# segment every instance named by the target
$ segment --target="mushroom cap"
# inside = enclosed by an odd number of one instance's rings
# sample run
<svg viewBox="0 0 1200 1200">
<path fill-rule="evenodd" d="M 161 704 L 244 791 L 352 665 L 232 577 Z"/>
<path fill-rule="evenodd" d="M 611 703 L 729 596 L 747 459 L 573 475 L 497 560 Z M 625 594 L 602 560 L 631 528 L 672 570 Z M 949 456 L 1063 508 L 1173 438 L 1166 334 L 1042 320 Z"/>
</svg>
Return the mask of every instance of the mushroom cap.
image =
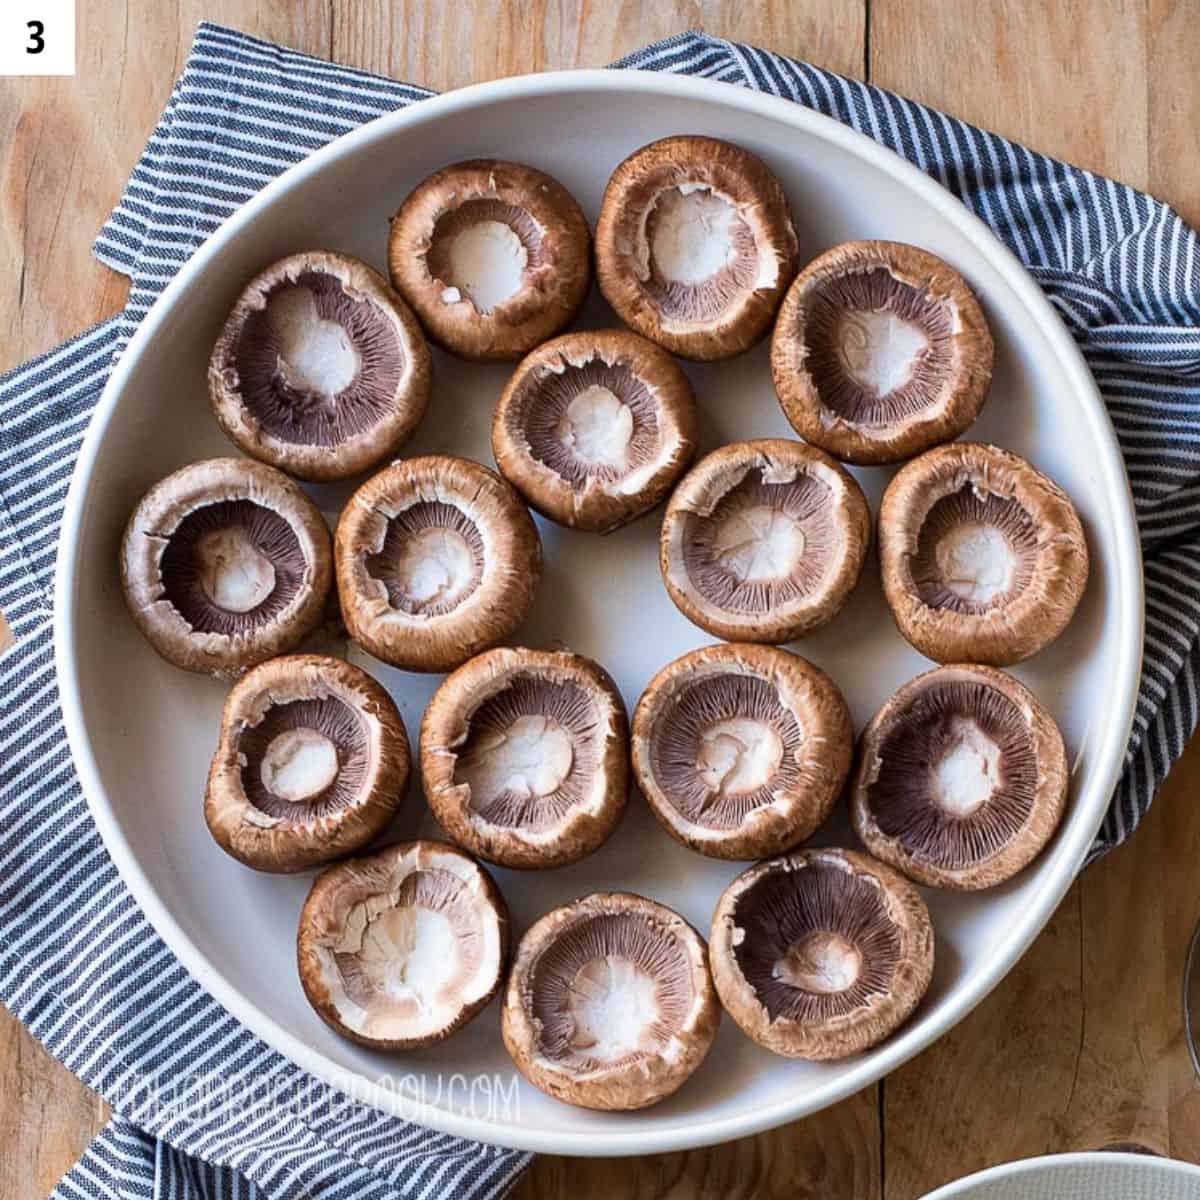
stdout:
<svg viewBox="0 0 1200 1200">
<path fill-rule="evenodd" d="M 829 676 L 802 657 L 774 647 L 745 644 L 723 644 L 696 649 L 667 665 L 652 679 L 634 709 L 631 756 L 635 777 L 656 818 L 673 838 L 697 852 L 716 858 L 746 860 L 778 854 L 808 839 L 829 816 L 849 774 L 854 746 L 851 719 L 844 697 Z"/>
<path fill-rule="evenodd" d="M 616 314 L 631 328 L 674 353 L 690 359 L 713 360 L 739 355 L 760 340 L 768 331 L 798 264 L 798 245 L 786 197 L 778 180 L 761 159 L 736 145 L 709 137 L 679 135 L 658 140 L 635 151 L 619 165 L 606 186 L 596 231 L 596 262 L 599 287 Z M 654 250 L 654 235 L 660 224 L 655 211 L 663 205 L 662 222 L 668 222 L 668 205 L 687 205 L 701 191 L 717 204 L 727 246 L 723 268 L 696 281 L 678 284 L 665 276 Z M 704 281 L 726 274 L 709 312 L 694 316 L 672 311 L 695 301 Z M 682 275 L 701 269 L 686 260 L 683 240 L 676 246 Z M 711 232 L 701 213 L 696 214 L 707 231 Z"/>
<path fill-rule="evenodd" d="M 411 763 L 407 737 L 401 717 L 386 690 L 365 672 L 342 660 L 318 654 L 281 656 L 253 668 L 233 687 L 224 705 L 219 741 L 208 776 L 203 813 L 213 837 L 226 852 L 252 868 L 282 874 L 307 869 L 361 849 L 387 826 L 406 795 Z M 268 785 L 270 767 L 277 769 L 275 789 Z"/>
<path fill-rule="evenodd" d="M 541 544 L 532 517 L 508 483 L 477 462 L 449 456 L 426 456 L 396 462 L 367 480 L 349 499 L 337 525 L 334 557 L 343 618 L 352 639 L 380 660 L 414 671 L 447 671 L 509 636 L 529 610 L 541 575 Z"/>
<path fill-rule="evenodd" d="M 1032 656 L 1060 635 L 1069 623 L 1086 587 L 1089 571 L 1089 551 L 1079 516 L 1065 491 L 1025 460 L 1006 450 L 980 443 L 958 443 L 933 449 L 900 469 L 885 491 L 879 515 L 879 553 L 885 594 L 901 634 L 919 651 L 935 661 L 1010 665 Z M 967 594 L 977 585 L 987 585 L 978 602 Z M 945 570 L 957 570 L 964 578 L 946 583 Z M 947 541 L 955 529 L 965 530 L 967 540 Z"/>
<path fill-rule="evenodd" d="M 412 435 L 427 410 L 431 387 L 431 360 L 426 340 L 412 312 L 383 276 L 356 258 L 328 251 L 307 251 L 277 261 L 250 281 L 231 310 L 211 354 L 207 384 L 213 411 L 224 432 L 243 452 L 305 480 L 328 481 L 352 477 L 388 458 Z M 298 308 L 280 301 L 304 291 L 311 297 Z M 330 326 L 340 326 L 342 333 L 330 337 Z"/>
<path fill-rule="evenodd" d="M 870 511 L 860 486 L 844 468 L 819 449 L 788 439 L 763 439 L 729 444 L 704 457 L 681 481 L 671 496 L 661 530 L 660 563 L 665 584 L 673 602 L 694 624 L 727 640 L 779 643 L 791 641 L 826 624 L 838 613 L 858 581 L 870 536 Z"/>
<path fill-rule="evenodd" d="M 323 621 L 333 576 L 330 532 L 321 514 L 301 488 L 280 471 L 261 463 L 239 458 L 217 458 L 189 464 L 155 484 L 137 504 L 124 533 L 121 550 L 122 588 L 134 622 L 160 656 L 184 670 L 233 679 L 251 666 L 292 650 Z M 249 607 L 243 590 L 236 610 L 226 612 L 212 600 L 207 587 L 237 584 L 221 576 L 238 555 L 249 556 L 252 573 L 242 579 L 261 600 Z"/>
<path fill-rule="evenodd" d="M 777 395 L 787 418 L 800 436 L 846 462 L 866 465 L 897 462 L 959 435 L 978 417 L 990 386 L 994 351 L 992 337 L 978 302 L 963 278 L 941 259 L 915 246 L 885 241 L 848 242 L 828 250 L 799 272 L 780 309 L 771 344 L 771 369 Z"/>
<path fill-rule="evenodd" d="M 492 445 L 498 468 L 532 507 L 560 525 L 606 533 L 649 511 L 663 499 L 694 456 L 699 433 L 699 415 L 691 385 L 671 356 L 652 342 L 622 329 L 568 333 L 540 346 L 523 359 L 502 394 L 493 422 Z M 581 437 L 591 440 L 580 454 Z"/>
<path fill-rule="evenodd" d="M 297 942 L 299 976 L 309 1003 L 333 1030 L 355 1042 L 381 1051 L 414 1048 L 441 1041 L 462 1027 L 487 1005 L 499 989 L 508 955 L 509 917 L 504 898 L 486 870 L 457 848 L 435 841 L 421 840 L 393 845 L 328 867 L 315 881 L 301 912 Z"/>
<path fill-rule="evenodd" d="M 985 666 L 958 664 L 935 668 L 906 683 L 874 716 L 862 734 L 849 796 L 854 830 L 870 852 L 921 885 L 962 891 L 989 888 L 1012 877 L 1039 854 L 1056 830 L 1065 810 L 1070 775 L 1063 740 L 1054 719 L 1026 687 L 1005 672 Z M 941 786 L 963 793 L 982 774 L 990 783 L 987 796 L 969 795 L 965 812 L 939 802 L 934 789 Z M 990 819 L 994 827 L 980 830 L 977 812 Z M 996 796 L 997 778 L 1006 790 Z"/>
<path fill-rule="evenodd" d="M 503 1042 L 521 1073 L 539 1089 L 569 1104 L 599 1110 L 630 1110 L 648 1107 L 676 1091 L 704 1060 L 716 1035 L 721 1013 L 710 977 L 704 940 L 684 919 L 665 906 L 632 893 L 595 893 L 545 914 L 521 939 L 507 984 L 502 1015 Z"/>
<path fill-rule="evenodd" d="M 392 220 L 388 252 L 391 280 L 417 314 L 428 336 L 445 350 L 464 358 L 482 361 L 515 360 L 572 322 L 585 298 L 590 280 L 590 236 L 586 219 L 572 195 L 555 178 L 530 166 L 491 159 L 474 159 L 447 166 L 425 179 L 409 194 Z M 506 226 L 512 233 L 505 239 L 519 255 L 521 281 L 518 289 L 491 306 L 477 305 L 458 273 L 486 269 L 504 249 L 480 244 L 470 248 L 477 259 L 455 269 L 452 241 L 471 228 Z"/>
<path fill-rule="evenodd" d="M 891 1034 L 910 1016 L 930 983 L 934 959 L 934 933 L 927 908 L 917 889 L 895 871 L 863 854 L 841 849 L 812 849 L 761 862 L 737 877 L 720 897 L 714 913 L 710 939 L 710 959 L 715 986 L 726 1011 L 752 1040 L 778 1055 L 813 1060 L 838 1060 L 873 1046 Z"/>
<path fill-rule="evenodd" d="M 423 718 L 420 737 L 421 770 L 426 798 L 441 827 L 455 843 L 486 861 L 512 868 L 538 869 L 575 863 L 598 848 L 613 833 L 624 811 L 628 794 L 628 727 L 624 704 L 613 680 L 598 663 L 575 653 L 503 648 L 483 652 L 449 675 L 433 696 Z M 496 794 L 475 795 L 486 784 L 500 787 Z"/>
</svg>

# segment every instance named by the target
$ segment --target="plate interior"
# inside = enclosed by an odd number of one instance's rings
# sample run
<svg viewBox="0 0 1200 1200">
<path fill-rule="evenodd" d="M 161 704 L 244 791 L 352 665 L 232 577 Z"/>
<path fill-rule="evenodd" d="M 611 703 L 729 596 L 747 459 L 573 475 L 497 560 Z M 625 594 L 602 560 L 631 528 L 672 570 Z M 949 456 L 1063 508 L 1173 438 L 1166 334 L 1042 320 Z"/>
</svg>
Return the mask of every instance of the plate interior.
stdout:
<svg viewBox="0 0 1200 1200">
<path fill-rule="evenodd" d="M 1119 584 L 1118 531 L 1128 527 L 1128 507 L 1102 465 L 1112 457 L 1111 435 L 1092 391 L 1067 369 L 1048 308 L 1027 304 L 974 224 L 939 211 L 906 174 L 828 136 L 822 122 L 737 108 L 721 87 L 683 95 L 655 94 L 652 80 L 622 91 L 596 86 L 525 92 L 393 125 L 343 150 L 224 235 L 222 249 L 181 289 L 126 374 L 82 490 L 75 556 L 69 566 L 72 631 L 60 650 L 69 688 L 77 688 L 83 740 L 96 765 L 89 799 L 109 815 L 144 879 L 196 953 L 191 964 L 232 1008 L 264 1035 L 366 1096 L 442 1122 L 421 1104 L 467 1119 L 450 1123 L 488 1140 L 577 1153 L 676 1147 L 719 1139 L 812 1111 L 867 1083 L 941 1033 L 993 964 L 999 945 L 1033 936 L 1036 898 L 1047 888 L 1063 888 L 1103 810 L 1108 785 L 1095 777 L 1114 739 L 1124 740 L 1130 698 L 1111 691 L 1133 620 Z M 817 1065 L 778 1059 L 754 1046 L 726 1019 L 710 1059 L 676 1096 L 644 1113 L 605 1115 L 570 1109 L 518 1081 L 500 1040 L 496 1004 L 438 1049 L 388 1056 L 357 1048 L 328 1031 L 306 1004 L 294 968 L 294 925 L 312 876 L 270 877 L 244 869 L 217 849 L 204 826 L 201 801 L 225 686 L 169 668 L 141 640 L 122 607 L 116 568 L 120 532 L 135 502 L 152 482 L 191 460 L 234 452 L 209 413 L 204 384 L 207 355 L 227 309 L 250 274 L 286 253 L 321 246 L 351 252 L 383 268 L 389 217 L 411 187 L 434 168 L 468 156 L 503 156 L 548 169 L 574 193 L 593 222 L 608 173 L 637 145 L 682 130 L 734 140 L 765 158 L 786 186 L 805 259 L 844 239 L 882 237 L 923 245 L 959 268 L 981 297 L 998 346 L 991 400 L 971 434 L 1024 454 L 1065 486 L 1081 510 L 1093 553 L 1093 574 L 1083 605 L 1065 637 L 1018 671 L 1061 722 L 1075 765 L 1072 808 L 1058 840 L 1036 865 L 1008 885 L 979 897 L 928 893 L 939 937 L 935 981 L 914 1020 L 892 1045 L 841 1064 Z M 661 584 L 655 553 L 661 509 L 608 538 L 570 532 L 539 521 L 547 567 L 534 610 L 514 640 L 537 647 L 565 644 L 604 663 L 632 707 L 648 678 L 669 659 L 710 640 L 675 611 Z M 667 838 L 635 795 L 621 829 L 601 851 L 575 867 L 541 873 L 496 872 L 519 932 L 550 907 L 598 888 L 626 888 L 664 901 L 706 931 L 717 894 L 740 868 L 695 856 Z M 930 665 L 898 636 L 886 609 L 873 556 L 849 605 L 828 628 L 792 647 L 825 668 L 842 687 L 860 726 L 897 686 Z M 431 414 L 405 453 L 449 452 L 491 463 L 488 425 L 509 368 L 463 364 L 437 352 Z M 772 393 L 765 346 L 729 363 L 687 367 L 703 409 L 705 449 L 738 438 L 792 435 Z M 437 679 L 401 672 L 354 653 L 392 691 L 412 736 Z M 416 791 L 392 831 L 399 837 L 437 832 Z M 891 470 L 857 471 L 874 511 Z M 854 844 L 841 809 L 815 842 Z M 615 319 L 594 293 L 579 324 L 602 328 Z M 313 493 L 332 519 L 348 488 L 315 488 Z"/>
</svg>

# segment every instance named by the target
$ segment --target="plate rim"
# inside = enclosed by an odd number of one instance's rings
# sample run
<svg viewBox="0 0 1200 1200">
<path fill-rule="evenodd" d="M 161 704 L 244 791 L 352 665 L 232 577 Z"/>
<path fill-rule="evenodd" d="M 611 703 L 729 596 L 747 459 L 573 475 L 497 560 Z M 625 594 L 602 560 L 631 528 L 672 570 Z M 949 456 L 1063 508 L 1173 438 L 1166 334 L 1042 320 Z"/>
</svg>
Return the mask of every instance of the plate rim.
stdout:
<svg viewBox="0 0 1200 1200">
<path fill-rule="evenodd" d="M 55 665 L 67 738 L 85 798 L 108 851 L 147 919 L 197 982 L 256 1036 L 302 1069 L 342 1091 L 352 1079 L 355 1099 L 441 1132 L 520 1150 L 586 1157 L 671 1152 L 719 1143 L 770 1129 L 833 1105 L 887 1075 L 948 1032 L 1000 983 L 1048 921 L 1081 867 L 1119 778 L 1135 710 L 1144 628 L 1141 558 L 1131 491 L 1109 414 L 1079 350 L 1056 311 L 1027 270 L 986 224 L 934 179 L 886 147 L 838 121 L 794 101 L 720 81 L 672 73 L 604 68 L 528 74 L 475 84 L 421 100 L 345 133 L 280 174 L 226 219 L 176 273 L 144 317 L 111 373 L 86 431 L 68 491 L 56 556 L 53 625 Z M 1017 924 L 975 978 L 952 992 L 937 1028 L 927 1033 L 918 1020 L 835 1079 L 781 1103 L 661 1130 L 638 1130 L 635 1115 L 627 1131 L 538 1130 L 516 1123 L 498 1124 L 421 1101 L 398 1100 L 393 1091 L 339 1066 L 250 1004 L 179 925 L 141 868 L 110 805 L 86 731 L 73 646 L 79 601 L 74 584 L 82 546 L 80 533 L 100 449 L 126 381 L 146 346 L 171 314 L 177 298 L 203 275 L 228 241 L 291 187 L 333 165 L 341 157 L 392 137 L 409 127 L 484 105 L 553 93 L 631 91 L 716 104 L 790 125 L 845 150 L 894 177 L 937 214 L 959 228 L 1028 310 L 1040 315 L 1053 358 L 1082 397 L 1103 451 L 1097 464 L 1114 523 L 1118 583 L 1111 601 L 1121 621 L 1113 695 L 1121 698 L 1126 712 L 1099 758 L 1089 794 L 1075 799 L 1076 819 L 1060 833 L 1059 862 L 1028 901 L 1026 920 Z"/>
</svg>

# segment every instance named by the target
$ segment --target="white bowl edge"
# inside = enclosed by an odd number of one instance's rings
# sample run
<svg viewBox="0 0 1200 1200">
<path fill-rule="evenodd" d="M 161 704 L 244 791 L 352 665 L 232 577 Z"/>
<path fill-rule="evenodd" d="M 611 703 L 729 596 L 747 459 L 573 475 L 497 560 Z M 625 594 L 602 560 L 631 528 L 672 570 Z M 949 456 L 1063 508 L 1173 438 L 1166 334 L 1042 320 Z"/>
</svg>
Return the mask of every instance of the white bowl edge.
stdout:
<svg viewBox="0 0 1200 1200">
<path fill-rule="evenodd" d="M 1106 1151 L 1085 1151 L 1042 1156 L 1018 1160 L 988 1168 L 945 1185 L 923 1196 L 920 1200 L 957 1200 L 969 1197 L 974 1189 L 991 1184 L 1018 1180 L 1051 1169 L 1055 1170 L 1086 1166 L 1144 1167 L 1150 1170 L 1159 1167 L 1173 1174 L 1195 1180 L 1200 1196 L 1200 1166 L 1146 1154 Z"/>
</svg>

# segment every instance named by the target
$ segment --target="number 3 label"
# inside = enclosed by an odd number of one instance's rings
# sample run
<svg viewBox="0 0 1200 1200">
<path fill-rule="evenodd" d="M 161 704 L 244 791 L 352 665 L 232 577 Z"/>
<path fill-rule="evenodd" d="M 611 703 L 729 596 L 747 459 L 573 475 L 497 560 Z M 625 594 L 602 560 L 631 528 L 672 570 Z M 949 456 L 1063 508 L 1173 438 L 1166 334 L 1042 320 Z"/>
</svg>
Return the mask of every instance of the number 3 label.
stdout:
<svg viewBox="0 0 1200 1200">
<path fill-rule="evenodd" d="M 0 75 L 73 75 L 75 71 L 75 0 L 0 0 Z"/>
</svg>

